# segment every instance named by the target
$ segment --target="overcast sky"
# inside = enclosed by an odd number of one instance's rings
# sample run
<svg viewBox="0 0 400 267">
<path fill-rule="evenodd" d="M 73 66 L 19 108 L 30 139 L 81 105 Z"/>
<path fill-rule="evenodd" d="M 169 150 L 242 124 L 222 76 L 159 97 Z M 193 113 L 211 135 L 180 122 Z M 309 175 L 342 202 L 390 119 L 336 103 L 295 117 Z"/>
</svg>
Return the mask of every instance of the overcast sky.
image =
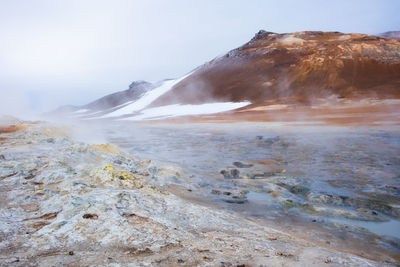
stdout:
<svg viewBox="0 0 400 267">
<path fill-rule="evenodd" d="M 374 34 L 391 30 L 400 30 L 400 0 L 312 0 L 308 1 L 288 0 L 255 1 L 213 0 L 171 0 L 165 1 L 145 0 L 141 1 L 125 0 L 0 0 L 0 113 L 17 113 L 24 110 L 39 112 L 48 110 L 64 104 L 84 104 L 109 93 L 126 89 L 133 80 L 143 80 L 154 81 L 181 76 L 199 65 L 248 41 L 260 29 L 281 33 L 308 30 L 355 32 Z"/>
</svg>

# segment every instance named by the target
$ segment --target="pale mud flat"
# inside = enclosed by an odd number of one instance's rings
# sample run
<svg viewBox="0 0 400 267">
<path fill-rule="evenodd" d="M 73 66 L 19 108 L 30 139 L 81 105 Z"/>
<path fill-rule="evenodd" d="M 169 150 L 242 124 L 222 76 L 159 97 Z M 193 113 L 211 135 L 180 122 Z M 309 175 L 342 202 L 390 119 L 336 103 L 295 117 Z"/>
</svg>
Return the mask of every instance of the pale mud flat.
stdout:
<svg viewBox="0 0 400 267">
<path fill-rule="evenodd" d="M 361 256 L 354 252 L 336 248 L 322 240 L 300 238 L 293 233 L 274 228 L 263 220 L 259 220 L 228 209 L 222 209 L 189 200 L 181 191 L 176 194 L 169 182 L 181 178 L 185 186 L 190 177 L 185 177 L 186 170 L 181 171 L 178 166 L 157 164 L 150 160 L 140 159 L 124 152 L 112 145 L 96 145 L 77 142 L 70 138 L 68 128 L 57 128 L 49 124 L 11 121 L 7 123 L 17 126 L 1 125 L 0 131 L 0 266 L 148 266 L 152 265 L 169 266 L 263 266 L 372 266 L 396 266 L 396 255 L 374 254 Z"/>
<path fill-rule="evenodd" d="M 108 141 L 119 146 L 126 151 L 145 158 L 150 158 L 171 166 L 180 166 L 182 175 L 170 177 L 168 182 L 170 190 L 190 201 L 196 201 L 202 204 L 238 213 L 247 218 L 256 219 L 285 232 L 308 239 L 318 240 L 340 249 L 349 250 L 357 254 L 378 257 L 383 254 L 398 257 L 399 253 L 400 223 L 399 219 L 400 189 L 400 170 L 399 166 L 400 134 L 398 127 L 324 126 L 313 122 L 287 123 L 269 122 L 201 123 L 170 124 L 158 123 L 108 125 L 103 131 Z"/>
</svg>

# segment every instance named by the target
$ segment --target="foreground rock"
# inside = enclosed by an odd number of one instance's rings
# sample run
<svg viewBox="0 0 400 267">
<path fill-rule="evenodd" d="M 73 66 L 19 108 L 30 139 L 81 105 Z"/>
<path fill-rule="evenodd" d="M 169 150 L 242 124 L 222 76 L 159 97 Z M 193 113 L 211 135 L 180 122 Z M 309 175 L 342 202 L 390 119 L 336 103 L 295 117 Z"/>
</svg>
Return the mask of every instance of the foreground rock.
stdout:
<svg viewBox="0 0 400 267">
<path fill-rule="evenodd" d="M 332 266 L 383 266 L 389 262 L 376 262 L 344 252 L 335 251 L 327 245 L 302 240 L 230 213 L 188 202 L 166 191 L 158 185 L 171 171 L 146 160 L 141 160 L 125 153 L 110 145 L 90 145 L 72 141 L 62 130 L 43 123 L 20 123 L 14 122 L 14 126 L 4 125 L 0 127 L 0 266 L 59 266 L 63 265 L 80 266 L 102 266 L 187 265 L 211 266 L 262 265 L 319 266 L 328 263 Z"/>
</svg>

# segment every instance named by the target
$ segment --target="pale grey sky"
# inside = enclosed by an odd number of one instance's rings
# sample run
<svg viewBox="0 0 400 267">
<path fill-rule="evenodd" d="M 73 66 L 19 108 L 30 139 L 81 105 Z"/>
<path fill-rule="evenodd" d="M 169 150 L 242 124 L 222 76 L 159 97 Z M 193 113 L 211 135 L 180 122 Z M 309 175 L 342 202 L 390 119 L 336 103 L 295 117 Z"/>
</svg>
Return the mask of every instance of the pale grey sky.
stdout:
<svg viewBox="0 0 400 267">
<path fill-rule="evenodd" d="M 126 89 L 132 80 L 143 80 L 154 81 L 181 76 L 199 65 L 248 41 L 260 29 L 276 32 L 289 32 L 311 30 L 357 32 L 374 34 L 391 30 L 400 30 L 400 0 L 302 0 L 263 0 L 236 0 L 171 0 L 167 1 L 155 0 L 34 0 L 0 0 L 0 113 L 17 113 L 23 111 L 45 111 L 66 104 L 83 104 L 109 93 Z"/>
</svg>

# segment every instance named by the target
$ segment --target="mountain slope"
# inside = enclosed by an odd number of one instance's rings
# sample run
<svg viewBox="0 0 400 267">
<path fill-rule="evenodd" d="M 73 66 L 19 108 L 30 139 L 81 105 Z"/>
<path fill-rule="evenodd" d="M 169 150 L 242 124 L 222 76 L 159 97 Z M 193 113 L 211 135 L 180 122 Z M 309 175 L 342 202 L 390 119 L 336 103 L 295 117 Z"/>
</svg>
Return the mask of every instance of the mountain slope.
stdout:
<svg viewBox="0 0 400 267">
<path fill-rule="evenodd" d="M 129 101 L 133 101 L 138 99 L 144 95 L 148 91 L 149 91 L 155 87 L 152 84 L 144 81 L 135 81 L 137 82 L 132 82 L 128 89 L 123 91 L 117 92 L 103 97 L 88 104 L 82 107 L 91 110 L 100 110 L 109 109 L 123 104 Z"/>
<path fill-rule="evenodd" d="M 305 32 L 278 34 L 261 30 L 249 42 L 238 48 L 201 66 L 191 73 L 177 80 L 171 80 L 155 85 L 143 82 L 135 84 L 130 89 L 104 97 L 80 108 L 74 116 L 84 118 L 107 118 L 131 120 L 162 119 L 187 115 L 195 116 L 215 114 L 230 119 L 248 120 L 250 115 L 252 120 L 270 120 L 274 115 L 274 110 L 290 114 L 295 108 L 310 115 L 310 108 L 323 107 L 326 113 L 338 113 L 338 107 L 342 107 L 341 111 L 349 113 L 363 111 L 348 110 L 356 105 L 375 109 L 367 112 L 376 114 L 380 112 L 377 107 L 385 107 L 385 112 L 399 111 L 400 87 L 400 41 L 363 34 L 345 34 L 337 32 Z M 327 106 L 335 111 L 327 111 Z"/>
<path fill-rule="evenodd" d="M 211 101 L 238 101 L 249 100 L 255 105 L 262 105 L 268 101 L 273 100 L 282 103 L 311 103 L 320 98 L 335 95 L 340 98 L 358 99 L 369 97 L 377 97 L 383 99 L 400 97 L 400 42 L 382 39 L 378 37 L 358 34 L 352 34 L 313 32 L 303 32 L 291 34 L 278 34 L 260 31 L 250 42 L 212 61 L 200 68 L 187 79 L 176 86 L 170 91 L 157 100 L 153 105 L 164 105 L 182 102 L 189 103 L 199 103 Z M 200 82 L 201 86 L 193 86 Z"/>
<path fill-rule="evenodd" d="M 397 40 L 399 41 L 400 39 L 400 31 L 389 31 L 387 32 L 386 32 L 379 34 L 380 37 L 388 39 Z"/>
</svg>

